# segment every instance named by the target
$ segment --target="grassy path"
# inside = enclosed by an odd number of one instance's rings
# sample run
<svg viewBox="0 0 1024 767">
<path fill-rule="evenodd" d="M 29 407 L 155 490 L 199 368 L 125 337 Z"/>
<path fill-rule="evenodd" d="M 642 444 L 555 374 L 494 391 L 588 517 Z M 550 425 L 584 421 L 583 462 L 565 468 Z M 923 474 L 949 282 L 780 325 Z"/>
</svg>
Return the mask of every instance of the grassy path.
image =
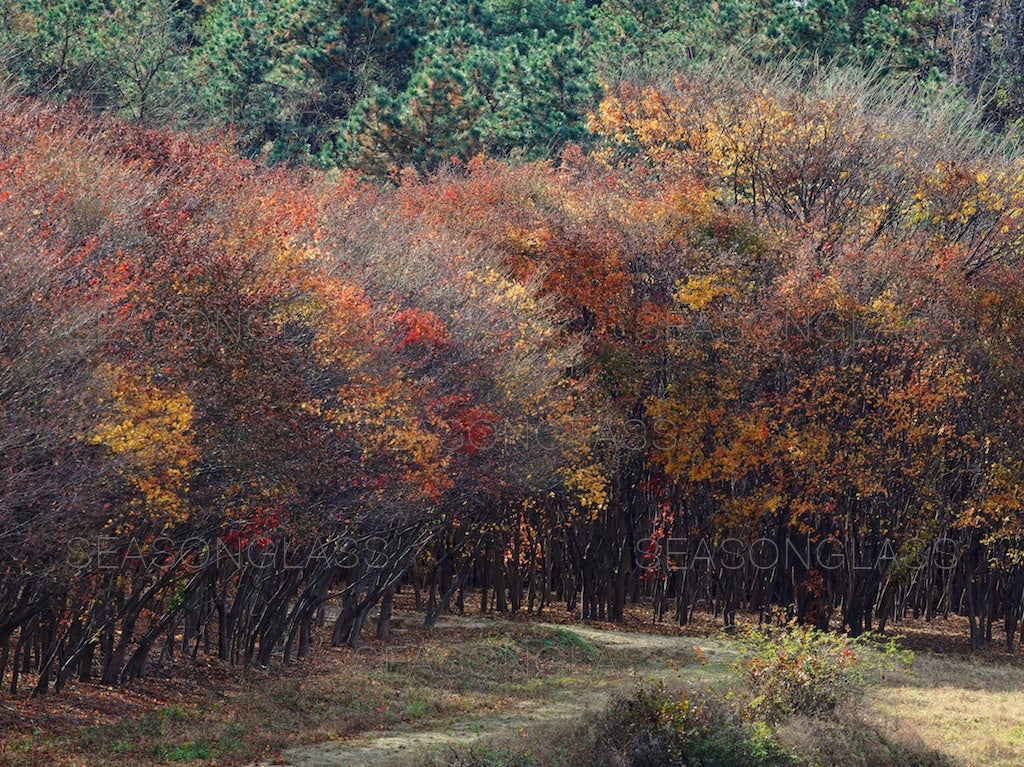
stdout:
<svg viewBox="0 0 1024 767">
<path fill-rule="evenodd" d="M 369 731 L 344 740 L 290 748 L 274 760 L 260 763 L 260 767 L 283 764 L 292 767 L 387 767 L 391 765 L 422 764 L 425 755 L 452 747 L 469 745 L 482 739 L 507 738 L 529 731 L 538 725 L 554 726 L 579 720 L 589 712 L 600 710 L 612 696 L 633 686 L 639 678 L 706 678 L 709 684 L 727 676 L 735 653 L 716 640 L 685 638 L 607 630 L 583 626 L 564 627 L 552 624 L 533 624 L 536 629 L 577 637 L 581 647 L 593 649 L 598 660 L 589 671 L 555 677 L 537 685 L 526 685 L 511 696 L 499 710 L 471 717 L 428 720 L 382 731 Z M 440 626 L 502 627 L 502 621 L 454 618 Z"/>
</svg>

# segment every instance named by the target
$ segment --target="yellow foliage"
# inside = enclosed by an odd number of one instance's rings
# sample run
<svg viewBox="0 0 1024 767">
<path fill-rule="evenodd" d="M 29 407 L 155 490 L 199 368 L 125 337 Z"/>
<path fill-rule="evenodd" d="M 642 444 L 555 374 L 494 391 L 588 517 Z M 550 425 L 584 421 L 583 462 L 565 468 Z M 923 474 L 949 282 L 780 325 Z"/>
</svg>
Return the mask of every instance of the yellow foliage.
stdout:
<svg viewBox="0 0 1024 767">
<path fill-rule="evenodd" d="M 678 286 L 675 296 L 676 300 L 685 307 L 697 311 L 705 309 L 711 305 L 715 299 L 725 296 L 736 296 L 736 291 L 731 286 L 724 284 L 721 277 L 715 274 L 700 276 L 692 276 Z"/>
<path fill-rule="evenodd" d="M 568 487 L 576 492 L 576 501 L 589 520 L 595 519 L 600 511 L 606 508 L 608 501 L 608 482 L 607 478 L 598 466 L 593 464 L 585 464 L 575 466 L 563 467 L 561 471 Z"/>
<path fill-rule="evenodd" d="M 109 409 L 94 430 L 86 436 L 86 443 L 106 446 L 125 461 L 124 475 L 139 495 L 131 504 L 142 508 L 145 513 L 168 524 L 182 521 L 189 515 L 186 497 L 191 464 L 199 457 L 193 442 L 192 422 L 193 410 L 190 398 L 184 392 L 165 389 L 154 383 L 149 372 L 138 375 L 122 369 L 107 367 L 104 372 L 109 380 Z"/>
</svg>

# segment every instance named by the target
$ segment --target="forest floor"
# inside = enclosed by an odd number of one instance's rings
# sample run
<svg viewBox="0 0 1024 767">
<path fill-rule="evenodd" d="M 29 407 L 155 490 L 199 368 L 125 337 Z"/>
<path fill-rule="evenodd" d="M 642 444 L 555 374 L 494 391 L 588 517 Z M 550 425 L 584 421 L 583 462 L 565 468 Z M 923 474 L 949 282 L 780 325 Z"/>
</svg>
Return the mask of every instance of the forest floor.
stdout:
<svg viewBox="0 0 1024 767">
<path fill-rule="evenodd" d="M 459 747 L 517 742 L 516 748 L 542 753 L 572 738 L 571 732 L 615 695 L 632 690 L 642 680 L 661 680 L 670 685 L 709 687 L 723 692 L 741 685 L 735 644 L 711 625 L 653 626 L 638 616 L 623 629 L 605 624 L 570 623 L 572 616 L 550 615 L 552 621 L 504 620 L 473 616 L 444 618 L 432 631 L 423 628 L 421 614 L 398 614 L 389 643 L 368 640 L 361 648 L 320 648 L 307 659 L 285 669 L 261 670 L 240 678 L 236 670 L 216 664 L 177 667 L 123 691 L 79 683 L 59 696 L 0 701 L 0 765 L 105 765 L 289 765 L 293 767 L 424 765 Z M 1024 666 L 1009 663 L 996 649 L 981 659 L 941 645 L 951 625 L 909 631 L 907 642 L 918 647 L 911 670 L 889 674 L 860 701 L 858 714 L 892 739 L 944 756 L 949 764 L 971 767 L 1021 767 L 1024 763 Z M 794 741 L 807 736 L 796 722 L 784 736 Z"/>
</svg>

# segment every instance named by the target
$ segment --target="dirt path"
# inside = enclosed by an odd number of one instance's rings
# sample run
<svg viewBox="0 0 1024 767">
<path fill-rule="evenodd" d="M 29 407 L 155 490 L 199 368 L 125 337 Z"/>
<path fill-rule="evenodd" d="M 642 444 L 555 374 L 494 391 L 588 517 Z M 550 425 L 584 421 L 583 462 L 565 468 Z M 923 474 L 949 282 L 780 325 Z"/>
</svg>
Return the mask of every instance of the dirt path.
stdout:
<svg viewBox="0 0 1024 767">
<path fill-rule="evenodd" d="M 288 749 L 275 760 L 258 766 L 283 765 L 290 767 L 385 767 L 406 764 L 422 764 L 424 755 L 429 751 L 469 745 L 485 737 L 508 735 L 541 722 L 548 724 L 583 718 L 588 712 L 600 710 L 612 695 L 634 685 L 640 672 L 644 677 L 700 676 L 700 667 L 682 672 L 674 662 L 697 646 L 710 662 L 706 667 L 710 676 L 731 661 L 732 652 L 714 640 L 686 638 L 598 629 L 580 625 L 538 624 L 553 629 L 568 629 L 590 643 L 613 654 L 616 662 L 596 670 L 586 684 L 567 684 L 530 696 L 520 695 L 499 711 L 456 721 L 424 721 L 388 731 L 367 732 L 350 739 Z M 452 626 L 489 626 L 499 622 L 482 619 L 452 617 L 445 623 Z"/>
<path fill-rule="evenodd" d="M 551 723 L 575 718 L 599 707 L 608 699 L 610 689 L 562 690 L 544 700 L 528 699 L 515 702 L 500 712 L 463 721 L 422 723 L 418 726 L 381 732 L 369 732 L 351 740 L 291 748 L 282 754 L 279 760 L 264 764 L 287 765 L 294 767 L 382 767 L 416 761 L 428 751 L 471 744 L 481 738 L 511 733 L 539 722 Z"/>
</svg>

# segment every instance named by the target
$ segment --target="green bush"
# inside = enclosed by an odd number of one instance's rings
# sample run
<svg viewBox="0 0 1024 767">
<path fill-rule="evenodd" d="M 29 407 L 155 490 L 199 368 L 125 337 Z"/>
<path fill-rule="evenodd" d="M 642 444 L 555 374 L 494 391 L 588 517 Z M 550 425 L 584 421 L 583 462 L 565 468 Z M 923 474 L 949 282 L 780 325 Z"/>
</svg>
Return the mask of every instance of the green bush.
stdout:
<svg viewBox="0 0 1024 767">
<path fill-rule="evenodd" d="M 632 696 L 613 701 L 607 712 L 596 721 L 574 763 L 591 767 L 692 767 L 696 765 L 713 765 L 717 767 L 781 767 L 796 764 L 777 743 L 773 733 L 764 725 L 744 721 L 728 700 L 669 692 L 663 684 L 639 688 Z"/>
<path fill-rule="evenodd" d="M 878 672 L 896 662 L 909 662 L 907 655 L 898 649 L 893 640 L 884 645 L 874 635 L 863 635 L 855 639 L 845 635 L 825 632 L 809 627 L 788 626 L 775 630 L 756 629 L 748 631 L 741 643 L 748 650 L 748 657 L 741 665 L 751 696 L 748 708 L 753 719 L 775 724 L 797 714 L 816 715 L 832 712 L 840 703 L 857 695 Z"/>
</svg>

